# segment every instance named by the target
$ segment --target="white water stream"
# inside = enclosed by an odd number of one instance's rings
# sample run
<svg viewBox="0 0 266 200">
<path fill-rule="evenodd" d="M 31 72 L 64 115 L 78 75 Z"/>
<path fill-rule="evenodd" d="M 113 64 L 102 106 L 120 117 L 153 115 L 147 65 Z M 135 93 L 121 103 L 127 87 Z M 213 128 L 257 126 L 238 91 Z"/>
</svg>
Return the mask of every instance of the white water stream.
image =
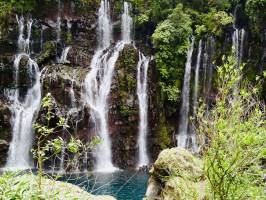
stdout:
<svg viewBox="0 0 266 200">
<path fill-rule="evenodd" d="M 14 63 L 15 73 L 16 89 L 8 91 L 7 95 L 11 103 L 10 109 L 12 113 L 12 117 L 11 121 L 12 127 L 12 138 L 9 149 L 7 163 L 5 168 L 23 169 L 33 167 L 32 158 L 30 152 L 32 146 L 34 134 L 33 125 L 36 117 L 35 115 L 39 109 L 41 101 L 41 91 L 40 74 L 39 69 L 37 64 L 30 56 L 30 42 L 32 22 L 30 18 L 27 23 L 27 34 L 25 39 L 24 31 L 25 27 L 24 23 L 24 18 L 22 17 L 18 19 L 19 30 L 18 45 L 18 53 L 15 57 Z M 32 80 L 32 86 L 26 93 L 24 99 L 21 99 L 19 92 L 20 92 L 18 87 L 19 83 L 19 72 L 20 62 L 22 58 L 27 60 L 27 67 L 29 75 Z"/>
<path fill-rule="evenodd" d="M 178 135 L 176 136 L 178 147 L 187 148 L 188 141 L 189 135 L 188 130 L 189 118 L 190 92 L 190 83 L 191 69 L 192 57 L 194 45 L 194 39 L 193 37 L 192 42 L 190 48 L 188 49 L 186 65 L 185 70 L 184 80 L 183 84 L 182 93 L 182 103 L 180 111 L 180 122 L 179 126 Z"/>
<path fill-rule="evenodd" d="M 124 13 L 122 17 L 122 40 L 118 42 L 114 47 L 110 47 L 112 36 L 112 27 L 110 17 L 110 6 L 108 0 L 102 0 L 99 11 L 98 26 L 98 49 L 92 59 L 90 72 L 86 76 L 84 84 L 84 95 L 85 101 L 90 108 L 91 116 L 95 126 L 95 133 L 101 137 L 102 142 L 97 147 L 95 151 L 96 160 L 95 171 L 110 172 L 117 170 L 112 163 L 112 158 L 111 141 L 108 128 L 108 98 L 111 87 L 114 68 L 120 52 L 123 50 L 125 44 L 130 43 L 131 33 L 130 34 L 131 28 L 129 24 L 130 20 L 128 16 L 129 11 L 128 10 L 129 6 L 125 1 L 124 6 Z"/>
<path fill-rule="evenodd" d="M 150 58 L 146 57 L 141 53 L 139 51 L 139 59 L 137 69 L 137 93 L 139 104 L 139 134 L 138 138 L 139 154 L 138 167 L 146 166 L 149 164 L 149 160 L 147 152 L 147 142 L 148 122 L 148 107 L 147 82 L 148 68 L 149 66 Z"/>
</svg>

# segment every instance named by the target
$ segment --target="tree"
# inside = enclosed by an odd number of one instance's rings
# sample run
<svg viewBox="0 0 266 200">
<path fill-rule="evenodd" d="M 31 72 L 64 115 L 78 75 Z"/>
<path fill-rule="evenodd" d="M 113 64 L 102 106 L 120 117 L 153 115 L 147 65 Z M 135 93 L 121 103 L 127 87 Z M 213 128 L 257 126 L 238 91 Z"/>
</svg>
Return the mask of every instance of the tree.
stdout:
<svg viewBox="0 0 266 200">
<path fill-rule="evenodd" d="M 152 37 L 153 43 L 156 49 L 156 57 L 157 67 L 160 74 L 160 84 L 162 91 L 168 101 L 177 102 L 179 99 L 179 95 L 181 86 L 180 79 L 182 81 L 184 64 L 186 59 L 186 55 L 187 49 L 189 45 L 189 38 L 192 34 L 192 30 L 191 26 L 192 22 L 189 15 L 185 13 L 184 9 L 182 4 L 178 4 L 171 14 L 167 19 L 158 25 Z"/>
</svg>

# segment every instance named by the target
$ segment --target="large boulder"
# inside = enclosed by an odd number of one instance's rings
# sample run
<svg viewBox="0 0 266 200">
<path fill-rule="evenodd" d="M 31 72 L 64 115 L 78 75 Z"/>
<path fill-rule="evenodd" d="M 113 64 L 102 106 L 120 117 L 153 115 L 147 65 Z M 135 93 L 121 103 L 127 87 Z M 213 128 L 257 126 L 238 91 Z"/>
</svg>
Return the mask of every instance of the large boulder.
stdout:
<svg viewBox="0 0 266 200">
<path fill-rule="evenodd" d="M 145 199 L 148 200 L 174 200 L 193 199 L 197 200 L 204 199 L 204 194 L 205 186 L 202 161 L 194 156 L 188 151 L 182 148 L 177 147 L 177 148 L 168 149 L 164 150 L 160 153 L 158 158 L 150 171 L 151 176 L 149 180 L 148 186 Z"/>
</svg>

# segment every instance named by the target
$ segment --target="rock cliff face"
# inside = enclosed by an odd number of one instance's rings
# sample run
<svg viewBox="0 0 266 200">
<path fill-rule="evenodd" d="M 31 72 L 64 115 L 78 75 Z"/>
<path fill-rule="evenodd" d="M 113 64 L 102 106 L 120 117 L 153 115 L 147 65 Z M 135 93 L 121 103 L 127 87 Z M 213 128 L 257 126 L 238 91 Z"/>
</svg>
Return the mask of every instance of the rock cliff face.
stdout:
<svg viewBox="0 0 266 200">
<path fill-rule="evenodd" d="M 55 102 L 55 109 L 58 115 L 63 116 L 68 119 L 68 123 L 71 127 L 69 130 L 71 134 L 85 141 L 89 140 L 94 134 L 93 123 L 89 113 L 89 108 L 85 106 L 82 97 L 82 86 L 86 75 L 90 70 L 90 63 L 97 45 L 97 13 L 99 5 L 97 1 L 87 4 L 83 4 L 78 1 L 62 0 L 59 8 L 57 2 L 49 3 L 41 2 L 33 12 L 24 14 L 25 19 L 33 18 L 32 35 L 30 45 L 32 50 L 31 53 L 37 62 L 42 73 L 42 96 L 49 92 L 52 96 Z M 109 99 L 109 130 L 112 142 L 113 160 L 114 164 L 120 168 L 136 168 L 138 146 L 137 145 L 139 114 L 138 116 L 137 75 L 138 50 L 131 45 L 127 45 L 120 54 L 116 64 Z M 12 14 L 7 24 L 6 33 L 0 40 L 0 61 L 1 65 L 0 82 L 0 87 L 1 93 L 11 88 L 19 87 L 21 91 L 26 91 L 31 86 L 26 67 L 26 62 L 21 61 L 19 68 L 19 84 L 15 86 L 13 60 L 17 50 L 18 27 L 15 14 Z M 148 150 L 150 158 L 155 158 L 161 149 L 160 144 L 160 140 L 157 135 L 160 126 L 158 112 L 162 107 L 157 106 L 159 103 L 160 95 L 154 61 L 150 62 L 148 84 L 149 123 L 148 142 Z M 9 103 L 7 99 L 1 98 L 0 110 L 1 114 L 0 123 L 1 128 L 0 135 L 0 148 L 1 153 L 0 167 L 5 165 L 8 149 L 8 144 L 11 139 L 11 114 L 8 108 Z M 114 27 L 114 36 L 115 40 L 120 39 L 120 26 L 115 24 L 120 24 L 120 14 L 113 12 Z M 63 52 L 66 47 L 70 47 L 66 61 L 60 64 L 59 60 Z M 41 121 L 43 111 L 41 109 L 36 120 Z M 142 49 L 147 45 L 139 40 L 138 44 Z M 58 134 L 64 137 L 62 132 Z M 21 92 L 21 97 L 25 92 Z M 148 50 L 146 53 L 150 54 Z"/>
<path fill-rule="evenodd" d="M 26 19 L 33 19 L 32 33 L 30 45 L 31 49 L 31 55 L 37 62 L 42 73 L 42 96 L 50 92 L 56 103 L 55 109 L 57 114 L 68 119 L 70 127 L 69 132 L 73 135 L 85 141 L 89 140 L 95 133 L 89 109 L 84 103 L 82 95 L 84 78 L 90 70 L 90 64 L 97 46 L 97 16 L 100 1 L 65 0 L 51 1 L 40 0 L 32 12 L 23 14 Z M 138 147 L 137 142 L 139 117 L 138 113 L 137 80 L 138 51 L 132 44 L 128 44 L 120 54 L 116 64 L 109 99 L 108 127 L 112 142 L 113 163 L 120 168 L 135 168 L 138 157 Z M 5 166 L 9 143 L 11 139 L 11 113 L 8 107 L 10 103 L 4 94 L 9 89 L 20 87 L 20 96 L 25 95 L 25 91 L 31 87 L 31 80 L 28 75 L 25 58 L 21 60 L 19 68 L 19 78 L 18 85 L 15 85 L 15 81 L 13 61 L 17 50 L 18 27 L 16 14 L 21 17 L 22 13 L 12 13 L 0 33 L 0 154 L 0 167 Z M 155 60 L 151 60 L 148 72 L 148 135 L 147 144 L 149 157 L 154 161 L 161 150 L 176 145 L 175 135 L 178 125 L 178 121 L 180 102 L 173 104 L 163 100 L 163 96 L 160 90 L 160 82 Z M 245 27 L 247 31 L 246 38 L 244 45 L 245 52 L 243 56 L 243 62 L 246 62 L 245 73 L 250 75 L 253 80 L 258 71 L 262 72 L 265 67 L 265 47 L 259 41 L 255 41 L 248 24 L 240 24 L 239 28 Z M 232 27 L 227 27 L 220 37 L 215 38 L 214 53 L 208 58 L 209 62 L 219 65 L 223 54 L 229 55 L 232 45 L 231 37 L 233 31 Z M 151 36 L 156 26 L 151 22 L 146 27 L 136 26 L 134 31 L 135 45 L 146 55 L 150 56 L 154 55 L 154 50 L 151 44 Z M 114 6 L 119 1 L 110 1 L 112 19 L 114 28 L 112 45 L 121 38 L 121 11 Z M 215 83 L 216 74 L 214 72 L 212 81 L 214 85 L 208 94 L 201 95 L 212 102 L 216 94 Z M 60 58 L 69 46 L 67 57 L 63 63 Z M 210 35 L 205 35 L 202 39 L 206 43 Z M 42 120 L 42 109 L 36 119 Z M 183 76 L 176 83 L 181 87 Z M 193 68 L 196 62 L 196 55 L 193 55 Z M 195 73 L 192 68 L 192 77 Z M 66 137 L 62 132 L 60 136 Z M 201 85 L 200 90 L 205 86 Z M 255 48 L 259 49 L 253 52 Z M 254 65 L 260 68 L 253 67 Z"/>
</svg>

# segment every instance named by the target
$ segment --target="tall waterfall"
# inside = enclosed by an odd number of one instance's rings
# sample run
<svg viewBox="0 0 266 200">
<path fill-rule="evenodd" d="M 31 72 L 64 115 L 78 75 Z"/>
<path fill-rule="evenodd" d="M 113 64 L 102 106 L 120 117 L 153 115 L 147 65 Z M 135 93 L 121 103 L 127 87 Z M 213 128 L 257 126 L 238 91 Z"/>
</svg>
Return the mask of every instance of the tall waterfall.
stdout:
<svg viewBox="0 0 266 200">
<path fill-rule="evenodd" d="M 204 74 L 204 90 L 203 88 L 205 100 L 206 106 L 206 112 L 208 112 L 211 101 L 212 84 L 213 80 L 213 74 L 215 67 L 215 66 L 212 62 L 212 58 L 214 54 L 215 48 L 215 39 L 212 37 L 208 37 L 205 43 L 204 52 L 203 64 Z"/>
<path fill-rule="evenodd" d="M 191 69 L 192 57 L 194 45 L 194 39 L 193 37 L 192 42 L 190 48 L 188 49 L 186 65 L 185 70 L 184 80 L 183 84 L 182 93 L 182 104 L 180 112 L 180 121 L 178 134 L 176 137 L 179 148 L 180 147 L 186 148 L 188 143 L 189 135 L 188 131 L 189 117 L 189 112 L 190 88 L 190 81 Z"/>
<path fill-rule="evenodd" d="M 132 34 L 133 20 L 131 16 L 130 15 L 130 7 L 129 3 L 125 2 L 124 3 L 124 13 L 122 15 L 122 38 L 124 42 L 129 43 L 132 41 Z"/>
<path fill-rule="evenodd" d="M 202 47 L 202 40 L 200 40 L 198 48 L 197 62 L 196 64 L 195 75 L 194 86 L 193 103 L 193 114 L 195 115 L 197 112 L 198 104 L 198 100 L 199 84 L 199 71 L 201 63 Z"/>
<path fill-rule="evenodd" d="M 139 59 L 137 67 L 137 92 L 139 104 L 139 134 L 138 138 L 139 154 L 138 167 L 146 166 L 149 164 L 149 160 L 147 152 L 147 140 L 146 142 L 147 137 L 148 127 L 148 105 L 147 84 L 147 74 L 150 60 L 151 59 L 146 57 L 141 53 L 139 51 Z"/>
<path fill-rule="evenodd" d="M 23 169 L 32 167 L 32 160 L 30 154 L 31 149 L 34 135 L 34 131 L 32 126 L 35 120 L 35 115 L 38 110 L 40 106 L 41 100 L 41 91 L 40 74 L 39 69 L 37 64 L 30 56 L 30 39 L 31 35 L 32 19 L 28 20 L 27 25 L 27 36 L 25 39 L 24 31 L 25 27 L 24 23 L 24 19 L 22 16 L 18 21 L 19 28 L 18 47 L 18 53 L 15 57 L 14 63 L 15 73 L 15 79 L 17 88 L 12 91 L 7 91 L 7 94 L 11 103 L 10 109 L 12 113 L 12 117 L 11 121 L 12 125 L 12 140 L 9 149 L 7 162 L 6 167 L 8 168 Z M 19 82 L 19 65 L 22 58 L 26 58 L 28 60 L 27 67 L 30 77 L 32 81 L 32 87 L 27 91 L 26 95 L 22 101 L 19 94 L 19 90 L 18 86 Z"/>
<path fill-rule="evenodd" d="M 235 32 L 234 30 L 232 38 L 233 44 L 233 50 L 237 63 L 237 67 L 239 67 L 242 61 L 243 55 L 243 50 L 245 35 L 245 31 L 246 30 L 242 29 L 235 28 Z"/>
<path fill-rule="evenodd" d="M 110 8 L 108 0 L 102 0 L 101 5 L 99 10 L 98 27 L 98 49 L 93 57 L 91 64 L 91 70 L 87 75 L 85 79 L 84 86 L 85 91 L 84 94 L 85 102 L 87 103 L 91 110 L 90 109 L 92 119 L 95 125 L 95 133 L 99 135 L 102 140 L 101 144 L 97 146 L 95 153 L 96 159 L 96 163 L 95 170 L 98 171 L 111 172 L 117 169 L 112 165 L 112 157 L 111 144 L 108 127 L 108 98 L 110 91 L 112 80 L 114 68 L 120 52 L 121 52 L 124 47 L 124 45 L 130 42 L 130 37 L 131 33 L 122 33 L 122 40 L 117 43 L 114 47 L 110 48 L 112 37 L 112 27 L 110 19 Z M 128 27 L 131 31 L 131 27 L 124 21 L 129 19 L 128 10 L 128 5 L 125 1 L 124 6 L 124 13 L 122 19 L 122 31 L 129 31 Z"/>
<path fill-rule="evenodd" d="M 61 0 L 56 0 L 58 1 L 57 16 L 56 28 L 58 29 L 56 31 L 57 35 L 57 42 L 58 44 L 61 40 Z"/>
</svg>

